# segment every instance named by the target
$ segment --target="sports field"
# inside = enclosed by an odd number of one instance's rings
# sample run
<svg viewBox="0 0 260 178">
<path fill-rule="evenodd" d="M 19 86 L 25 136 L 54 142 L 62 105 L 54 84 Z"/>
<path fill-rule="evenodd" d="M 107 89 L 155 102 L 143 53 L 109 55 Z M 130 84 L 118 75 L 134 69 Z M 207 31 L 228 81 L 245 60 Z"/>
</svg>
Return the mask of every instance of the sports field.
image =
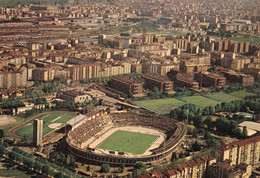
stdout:
<svg viewBox="0 0 260 178">
<path fill-rule="evenodd" d="M 229 94 L 221 92 L 215 93 L 211 93 L 204 96 L 191 96 L 174 98 L 156 99 L 151 99 L 139 101 L 133 101 L 133 103 L 141 107 L 145 108 L 149 110 L 155 111 L 162 114 L 167 114 L 173 109 L 177 107 L 181 106 L 185 104 L 193 104 L 199 106 L 199 107 L 214 106 L 220 103 L 225 102 L 229 102 L 235 100 L 242 100 L 245 96 L 254 95 L 256 94 L 252 93 L 241 90 L 241 91 L 234 92 Z"/>
<path fill-rule="evenodd" d="M 61 125 L 74 117 L 73 115 L 66 114 L 62 114 L 61 113 L 57 114 L 47 114 L 44 116 L 40 118 L 43 119 L 43 136 L 47 134 L 55 129 L 55 127 L 57 127 Z M 16 133 L 17 135 L 30 138 L 33 138 L 33 127 L 32 122 L 17 130 Z"/>
<path fill-rule="evenodd" d="M 135 132 L 117 130 L 97 146 L 97 148 L 109 150 L 124 152 L 135 154 L 142 154 L 157 140 L 159 136 L 156 135 L 146 134 Z"/>
<path fill-rule="evenodd" d="M 184 105 L 185 103 L 186 102 L 173 98 L 166 98 L 164 99 L 155 99 L 139 101 L 137 101 L 133 102 L 137 105 L 150 110 L 159 112 L 165 114 L 169 113 L 171 109 Z"/>
<path fill-rule="evenodd" d="M 245 98 L 247 96 L 255 96 L 256 94 L 242 90 L 238 91 L 237 91 L 230 93 L 230 95 L 241 98 Z"/>
<path fill-rule="evenodd" d="M 205 96 L 208 97 L 211 99 L 216 100 L 222 102 L 230 102 L 236 100 L 243 100 L 239 97 L 233 96 L 232 95 L 221 92 L 220 93 L 216 93 L 208 94 Z"/>
<path fill-rule="evenodd" d="M 212 106 L 214 106 L 222 102 L 211 99 L 201 96 L 187 96 L 189 97 L 185 97 L 179 98 L 182 100 L 186 102 L 186 103 L 190 103 L 201 107 Z"/>
</svg>

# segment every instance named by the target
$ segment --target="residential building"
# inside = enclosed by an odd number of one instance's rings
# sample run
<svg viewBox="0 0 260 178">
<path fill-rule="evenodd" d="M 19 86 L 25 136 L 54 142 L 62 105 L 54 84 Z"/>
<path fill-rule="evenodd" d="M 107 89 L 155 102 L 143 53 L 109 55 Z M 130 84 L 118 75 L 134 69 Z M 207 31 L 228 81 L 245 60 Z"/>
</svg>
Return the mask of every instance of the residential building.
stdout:
<svg viewBox="0 0 260 178">
<path fill-rule="evenodd" d="M 207 176 L 211 178 L 248 178 L 251 176 L 252 172 L 252 166 L 244 163 L 240 163 L 239 165 L 231 165 L 231 161 L 229 160 L 225 160 L 227 161 L 219 162 L 215 163 L 208 167 Z"/>
<path fill-rule="evenodd" d="M 200 73 L 199 73 L 195 75 L 195 79 L 199 82 L 200 86 L 205 87 L 213 87 L 220 88 L 225 87 L 226 83 L 226 78 L 219 74 L 215 73 L 206 72 L 202 72 Z"/>
<path fill-rule="evenodd" d="M 134 80 L 126 77 L 120 76 L 116 76 L 111 79 L 111 88 L 112 88 L 125 93 L 128 95 L 132 95 L 134 97 L 140 97 L 144 96 L 143 89 L 143 87 L 144 81 L 139 79 L 140 80 Z"/>
<path fill-rule="evenodd" d="M 74 90 L 71 90 L 67 91 L 63 91 L 59 96 L 59 98 L 69 101 L 73 102 L 74 103 L 80 103 L 87 102 L 91 100 L 91 96 L 88 94 L 80 92 Z"/>
<path fill-rule="evenodd" d="M 32 70 L 32 80 L 35 81 L 52 81 L 54 78 L 54 70 L 53 70 L 50 68 L 36 68 Z"/>
<path fill-rule="evenodd" d="M 151 75 L 146 74 L 146 75 L 141 76 L 143 77 L 145 81 L 144 84 L 144 88 L 146 89 L 153 90 L 156 86 L 159 90 L 159 91 L 167 93 L 171 93 L 175 92 L 173 90 L 173 82 L 169 80 L 167 76 Z"/>
<path fill-rule="evenodd" d="M 203 156 L 205 157 L 196 158 L 198 159 L 188 161 L 177 165 L 173 167 L 173 169 L 166 172 L 164 175 L 167 178 L 185 178 L 189 177 L 194 178 L 200 178 L 205 177 L 208 169 L 212 164 L 216 163 L 216 159 L 214 157 L 208 156 Z"/>
<path fill-rule="evenodd" d="M 223 145 L 217 148 L 216 151 L 216 157 L 217 161 L 223 161 L 227 160 L 227 159 L 231 161 L 231 164 L 239 165 L 237 164 L 244 163 L 251 165 L 257 164 L 259 163 L 260 143 L 260 136 L 256 136 L 251 138 L 235 142 L 225 145 Z"/>
<path fill-rule="evenodd" d="M 27 83 L 27 70 L 25 66 L 21 65 L 16 65 L 14 66 L 1 66 L 0 69 L 0 88 L 6 88 L 6 89 L 14 87 L 15 88 L 24 87 Z"/>
<path fill-rule="evenodd" d="M 236 72 L 232 70 L 228 69 L 226 69 L 219 67 L 218 69 L 226 78 L 228 82 L 233 83 L 239 83 L 243 85 L 244 86 L 252 86 L 254 83 L 254 77 L 251 75 L 245 74 L 240 72 Z"/>
</svg>

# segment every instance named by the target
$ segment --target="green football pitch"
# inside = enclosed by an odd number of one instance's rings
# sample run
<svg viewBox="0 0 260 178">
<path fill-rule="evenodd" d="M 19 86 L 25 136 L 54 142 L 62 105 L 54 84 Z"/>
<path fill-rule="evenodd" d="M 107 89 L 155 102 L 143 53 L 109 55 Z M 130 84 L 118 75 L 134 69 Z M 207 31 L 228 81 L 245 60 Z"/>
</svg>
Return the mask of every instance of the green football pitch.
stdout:
<svg viewBox="0 0 260 178">
<path fill-rule="evenodd" d="M 50 124 L 59 123 L 63 124 L 64 123 L 73 118 L 75 116 L 67 114 L 63 114 L 59 113 L 60 114 L 46 114 L 46 115 L 41 117 L 42 120 L 43 118 L 43 136 L 54 130 L 54 129 L 49 127 Z M 33 127 L 32 122 L 21 128 L 16 131 L 16 134 L 20 136 L 31 138 L 33 138 Z"/>
<path fill-rule="evenodd" d="M 135 154 L 142 154 L 156 141 L 159 136 L 155 135 L 139 133 L 135 132 L 131 132 L 127 131 L 117 130 L 97 146 L 97 148 L 109 150 L 124 152 Z"/>
</svg>

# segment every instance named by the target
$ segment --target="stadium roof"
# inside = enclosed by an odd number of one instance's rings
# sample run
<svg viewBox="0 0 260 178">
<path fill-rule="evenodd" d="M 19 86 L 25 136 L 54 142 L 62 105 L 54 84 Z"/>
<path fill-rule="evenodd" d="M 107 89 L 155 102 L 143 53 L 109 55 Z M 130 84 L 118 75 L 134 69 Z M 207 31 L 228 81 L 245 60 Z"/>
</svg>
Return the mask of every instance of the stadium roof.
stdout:
<svg viewBox="0 0 260 178">
<path fill-rule="evenodd" d="M 249 121 L 245 121 L 241 123 L 240 122 L 239 126 L 242 127 L 246 126 L 248 129 L 254 130 L 259 132 L 260 130 L 260 124 L 255 122 Z"/>
</svg>

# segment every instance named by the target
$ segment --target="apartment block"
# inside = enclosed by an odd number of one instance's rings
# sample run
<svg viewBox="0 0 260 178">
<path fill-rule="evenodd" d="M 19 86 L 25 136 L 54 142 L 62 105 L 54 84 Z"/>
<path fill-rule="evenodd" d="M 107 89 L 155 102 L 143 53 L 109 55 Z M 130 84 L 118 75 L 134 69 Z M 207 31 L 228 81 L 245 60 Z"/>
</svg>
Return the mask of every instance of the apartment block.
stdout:
<svg viewBox="0 0 260 178">
<path fill-rule="evenodd" d="M 26 85 L 27 81 L 27 68 L 24 66 L 16 65 L 18 66 L 1 66 L 0 71 L 0 88 L 6 88 L 6 89 L 14 87 L 15 88 L 23 87 Z"/>
<path fill-rule="evenodd" d="M 37 69 L 33 69 L 32 72 L 32 80 L 35 81 L 52 81 L 54 78 L 54 70 L 53 70 L 50 68 L 35 68 Z"/>
<path fill-rule="evenodd" d="M 69 101 L 73 102 L 74 103 L 82 103 L 87 102 L 91 100 L 91 96 L 85 93 L 79 92 L 74 90 L 71 90 L 67 91 L 63 91 L 59 96 L 59 98 Z"/>
<path fill-rule="evenodd" d="M 226 160 L 224 161 L 215 163 L 208 167 L 207 176 L 211 178 L 248 178 L 251 176 L 252 172 L 252 166 L 244 163 L 240 163 L 239 165 L 232 165 L 230 160 Z"/>
<path fill-rule="evenodd" d="M 221 73 L 225 76 L 228 82 L 233 83 L 239 83 L 243 85 L 244 86 L 252 86 L 254 83 L 254 77 L 251 75 L 245 74 L 240 72 L 236 72 L 232 70 L 223 68 L 218 68 Z"/>
<path fill-rule="evenodd" d="M 169 80 L 167 76 L 151 75 L 143 75 L 144 80 L 145 80 L 144 84 L 144 88 L 147 89 L 152 90 L 156 87 L 162 92 L 168 93 L 172 93 L 174 92 L 173 89 L 173 82 Z"/>
<path fill-rule="evenodd" d="M 188 178 L 186 177 L 195 178 L 200 178 L 205 177 L 206 173 L 207 173 L 208 167 L 215 163 L 216 163 L 216 159 L 213 157 L 209 156 L 206 156 L 193 160 L 179 164 L 173 167 L 173 169 L 168 171 L 164 174 L 165 177 L 170 178 Z"/>
<path fill-rule="evenodd" d="M 229 164 L 233 164 L 237 165 L 241 163 L 241 162 L 244 163 L 251 165 L 257 164 L 259 163 L 260 143 L 260 136 L 256 136 L 251 138 L 239 141 L 218 147 L 216 150 L 216 155 L 215 155 L 218 162 L 221 161 L 229 160 L 232 162 Z"/>
<path fill-rule="evenodd" d="M 98 64 L 86 64 L 84 65 L 80 65 L 72 66 L 71 68 L 71 72 L 70 70 L 71 74 L 70 75 L 72 80 L 74 81 L 78 81 L 86 79 L 95 78 L 96 78 L 100 77 L 99 73 L 101 69 L 101 66 Z"/>
<path fill-rule="evenodd" d="M 254 81 L 256 82 L 260 82 L 260 67 L 259 69 L 257 68 L 247 68 L 249 69 L 245 69 L 244 72 L 246 74 L 252 75 L 254 77 Z"/>
<path fill-rule="evenodd" d="M 193 80 L 188 80 L 185 78 L 177 78 L 174 80 L 174 84 L 177 86 L 182 87 L 186 87 L 192 89 L 199 89 L 199 83 Z"/>
<path fill-rule="evenodd" d="M 120 76 L 116 76 L 111 79 L 111 88 L 112 88 L 119 91 L 126 93 L 128 95 L 132 95 L 134 97 L 140 97 L 144 96 L 143 89 L 143 87 L 144 81 L 139 79 L 140 80 L 134 80 L 126 77 Z"/>
<path fill-rule="evenodd" d="M 205 87 L 213 87 L 220 88 L 225 87 L 226 83 L 226 78 L 219 74 L 215 73 L 206 72 L 202 72 L 200 73 L 199 73 L 195 75 L 195 79 L 199 82 L 200 86 Z"/>
</svg>

